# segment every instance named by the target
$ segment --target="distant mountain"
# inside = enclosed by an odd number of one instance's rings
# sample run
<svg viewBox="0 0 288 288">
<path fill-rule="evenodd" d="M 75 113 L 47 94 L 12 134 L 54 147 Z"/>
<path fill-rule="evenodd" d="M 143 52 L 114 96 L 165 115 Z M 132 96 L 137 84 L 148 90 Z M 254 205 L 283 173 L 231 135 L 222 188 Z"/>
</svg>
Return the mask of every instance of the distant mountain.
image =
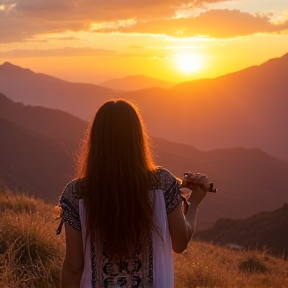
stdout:
<svg viewBox="0 0 288 288">
<path fill-rule="evenodd" d="M 210 226 L 220 218 L 244 218 L 262 211 L 270 211 L 278 208 L 288 201 L 287 188 L 288 163 L 274 157 L 259 149 L 233 148 L 227 149 L 217 149 L 209 151 L 201 151 L 190 146 L 154 138 L 153 143 L 155 157 L 157 164 L 162 165 L 179 177 L 182 177 L 184 172 L 201 172 L 207 174 L 218 190 L 217 194 L 208 193 L 199 210 L 199 225 L 201 228 Z"/>
<path fill-rule="evenodd" d="M 6 62 L 0 66 L 0 91 L 14 101 L 16 101 L 35 106 L 41 106 L 55 109 L 59 109 L 70 113 L 85 120 L 90 119 L 99 106 L 106 99 L 116 97 L 117 93 L 110 89 L 91 84 L 73 83 L 65 81 L 40 73 L 35 73 L 29 69 L 25 69 L 7 62 Z"/>
<path fill-rule="evenodd" d="M 59 196 L 65 185 L 75 174 L 75 167 L 73 162 L 74 158 L 67 154 L 65 150 L 52 140 L 15 124 L 7 120 L 0 118 L 0 133 L 1 137 L 0 146 L 0 178 L 5 185 L 9 188 L 19 190 L 23 192 L 32 194 L 48 202 L 56 203 Z"/>
<path fill-rule="evenodd" d="M 46 107 L 63 110 L 86 120 L 90 118 L 104 100 L 120 97 L 134 101 L 140 108 L 150 134 L 155 137 L 188 144 L 203 150 L 210 150 L 216 148 L 228 148 L 233 147 L 260 148 L 273 155 L 288 160 L 288 136 L 286 124 L 288 120 L 288 114 L 285 109 L 288 105 L 288 84 L 287 80 L 288 70 L 288 53 L 282 57 L 270 60 L 265 63 L 213 79 L 205 79 L 192 81 L 179 84 L 170 89 L 158 88 L 152 88 L 123 93 L 117 93 L 113 90 L 94 85 L 69 83 L 46 75 L 40 74 L 6 63 L 0 66 L 0 91 L 13 100 L 32 105 L 40 105 Z"/>
<path fill-rule="evenodd" d="M 219 190 L 215 195 L 209 193 L 201 205 L 199 213 L 199 228 L 211 227 L 220 218 L 240 218 L 247 217 L 259 212 L 273 210 L 287 202 L 287 195 L 286 191 L 288 170 L 288 164 L 269 155 L 259 149 L 248 149 L 242 148 L 220 149 L 204 152 L 190 146 L 153 137 L 152 142 L 153 155 L 157 165 L 164 166 L 177 176 L 181 178 L 184 172 L 189 171 L 206 173 Z M 23 191 L 30 192 L 47 201 L 53 200 L 61 192 L 63 185 L 74 177 L 75 165 L 75 151 L 79 146 L 79 141 L 83 138 L 87 123 L 64 112 L 41 107 L 33 107 L 14 102 L 8 99 L 4 95 L 0 95 L 0 116 L 7 118 L 2 120 L 4 124 L 0 131 L 1 138 L 0 145 L 0 178 L 11 187 L 17 187 Z"/>
<path fill-rule="evenodd" d="M 235 220 L 229 219 L 219 219 L 214 226 L 214 227 L 208 230 L 198 231 L 194 238 L 223 245 L 230 243 L 236 244 L 244 248 L 255 249 L 265 249 L 279 256 L 283 256 L 286 251 L 286 257 L 288 256 L 288 204 L 286 204 L 282 207 L 274 211 L 262 212 L 245 219 L 239 219 Z"/>
<path fill-rule="evenodd" d="M 99 85 L 105 87 L 116 90 L 123 91 L 130 91 L 143 89 L 156 87 L 163 88 L 170 88 L 177 84 L 175 83 L 149 77 L 142 75 L 134 75 L 132 76 L 128 76 L 123 78 L 119 78 L 113 79 L 99 83 Z"/>
</svg>

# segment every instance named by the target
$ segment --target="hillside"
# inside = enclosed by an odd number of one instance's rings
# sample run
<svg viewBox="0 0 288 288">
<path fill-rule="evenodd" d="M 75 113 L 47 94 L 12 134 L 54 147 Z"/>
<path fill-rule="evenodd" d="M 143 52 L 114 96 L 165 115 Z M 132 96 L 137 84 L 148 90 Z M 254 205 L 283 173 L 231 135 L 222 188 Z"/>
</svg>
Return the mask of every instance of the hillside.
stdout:
<svg viewBox="0 0 288 288">
<path fill-rule="evenodd" d="M 59 196 L 66 184 L 75 174 L 75 169 L 72 155 L 68 155 L 66 151 L 55 142 L 47 137 L 42 136 L 25 128 L 19 126 L 7 120 L 0 118 L 0 132 L 1 136 L 0 147 L 0 179 L 10 188 L 16 190 L 29 193 L 51 203 L 56 203 Z"/>
<path fill-rule="evenodd" d="M 99 85 L 108 88 L 115 90 L 130 91 L 144 89 L 153 87 L 166 88 L 170 88 L 177 84 L 175 83 L 149 77 L 142 75 L 131 75 L 133 76 L 128 76 L 123 78 L 119 78 L 113 79 L 99 83 Z"/>
<path fill-rule="evenodd" d="M 288 258 L 288 204 L 285 204 L 284 206 L 274 211 L 262 212 L 245 219 L 239 219 L 235 220 L 229 219 L 219 219 L 214 226 L 214 227 L 208 230 L 198 231 L 195 236 L 198 239 L 218 244 L 224 245 L 228 243 L 233 243 L 242 246 L 243 248 L 256 249 L 266 249 L 270 252 L 279 256 L 283 256 L 285 254 Z"/>
</svg>

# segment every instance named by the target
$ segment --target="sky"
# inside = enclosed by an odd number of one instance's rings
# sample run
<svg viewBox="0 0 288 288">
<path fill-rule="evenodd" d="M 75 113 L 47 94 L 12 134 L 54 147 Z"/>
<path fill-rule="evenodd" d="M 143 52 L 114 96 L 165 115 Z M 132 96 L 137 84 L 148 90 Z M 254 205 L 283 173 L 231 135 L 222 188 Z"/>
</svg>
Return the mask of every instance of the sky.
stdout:
<svg viewBox="0 0 288 288">
<path fill-rule="evenodd" d="M 280 57 L 288 52 L 288 0 L 282 0 L 147 0 L 0 0 L 0 64 L 7 61 L 15 65 L 30 69 L 35 72 L 48 74 L 72 82 L 93 83 L 97 84 L 110 79 L 125 77 L 131 75 L 143 75 L 177 83 L 202 78 L 212 78 L 263 63 L 272 58 Z"/>
</svg>

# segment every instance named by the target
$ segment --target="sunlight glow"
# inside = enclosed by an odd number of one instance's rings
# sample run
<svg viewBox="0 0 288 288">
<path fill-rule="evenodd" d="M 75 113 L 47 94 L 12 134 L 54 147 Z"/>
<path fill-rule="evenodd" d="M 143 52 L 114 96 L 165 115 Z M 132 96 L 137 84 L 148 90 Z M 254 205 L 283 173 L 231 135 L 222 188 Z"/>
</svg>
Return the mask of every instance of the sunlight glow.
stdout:
<svg viewBox="0 0 288 288">
<path fill-rule="evenodd" d="M 197 54 L 187 53 L 180 53 L 175 55 L 175 59 L 177 67 L 183 72 L 187 73 L 191 73 L 197 71 L 201 68 L 202 64 L 201 56 Z"/>
<path fill-rule="evenodd" d="M 7 12 L 14 8 L 16 6 L 15 2 L 14 4 L 1 4 L 0 7 L 0 11 L 6 11 Z"/>
</svg>

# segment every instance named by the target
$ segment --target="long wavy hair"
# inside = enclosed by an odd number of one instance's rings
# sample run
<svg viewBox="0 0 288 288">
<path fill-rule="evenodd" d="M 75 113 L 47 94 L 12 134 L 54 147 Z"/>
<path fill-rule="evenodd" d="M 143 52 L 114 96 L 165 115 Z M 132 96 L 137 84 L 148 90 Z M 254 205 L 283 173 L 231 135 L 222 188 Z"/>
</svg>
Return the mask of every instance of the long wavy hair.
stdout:
<svg viewBox="0 0 288 288">
<path fill-rule="evenodd" d="M 149 141 L 143 121 L 138 109 L 134 104 L 123 99 L 107 101 L 100 108 L 96 114 L 89 131 L 84 153 L 80 167 L 79 176 L 83 178 L 84 198 L 87 226 L 87 236 L 90 235 L 98 245 L 106 244 L 113 258 L 119 260 L 127 249 L 133 249 L 140 243 L 148 239 L 152 226 L 153 208 L 147 191 L 149 179 L 156 170 L 150 151 Z"/>
</svg>

